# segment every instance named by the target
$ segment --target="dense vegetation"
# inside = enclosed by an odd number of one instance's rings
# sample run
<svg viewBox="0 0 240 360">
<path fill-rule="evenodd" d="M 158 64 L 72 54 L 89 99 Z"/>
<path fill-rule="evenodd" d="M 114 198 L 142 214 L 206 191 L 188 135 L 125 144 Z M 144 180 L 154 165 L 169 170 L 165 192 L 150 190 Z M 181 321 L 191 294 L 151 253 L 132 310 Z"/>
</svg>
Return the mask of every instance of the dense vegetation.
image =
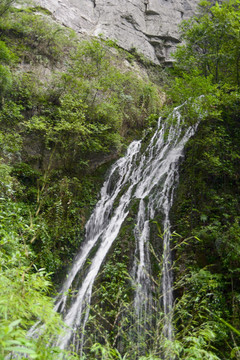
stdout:
<svg viewBox="0 0 240 360">
<path fill-rule="evenodd" d="M 161 106 L 161 94 L 158 87 L 149 80 L 147 75 L 141 76 L 131 71 L 133 56 L 119 49 L 114 42 L 92 39 L 80 39 L 71 31 L 54 22 L 47 11 L 38 7 L 11 8 L 13 1 L 1 0 L 0 5 L 0 191 L 1 234 L 0 247 L 0 359 L 13 351 L 23 358 L 26 353 L 32 358 L 45 359 L 60 359 L 59 349 L 48 348 L 49 342 L 61 331 L 63 324 L 53 310 L 53 302 L 49 295 L 55 294 L 51 284 L 51 277 L 57 285 L 62 279 L 61 272 L 68 266 L 80 244 L 86 218 L 97 200 L 97 195 L 107 164 L 117 157 L 133 137 L 139 137 L 144 129 L 154 120 Z M 27 339 L 27 330 L 38 320 L 43 323 L 41 336 L 36 339 Z M 128 65 L 123 67 L 124 60 Z"/>
<path fill-rule="evenodd" d="M 12 0 L 0 0 L 0 228 L 0 360 L 13 352 L 21 358 L 58 359 L 62 357 L 60 349 L 47 346 L 65 328 L 59 317 L 53 310 L 53 302 L 49 295 L 54 295 L 52 280 L 58 285 L 81 242 L 84 224 L 97 199 L 97 195 L 105 172 L 110 163 L 122 153 L 131 139 L 141 136 L 144 130 L 150 133 L 162 106 L 160 88 L 149 79 L 162 78 L 162 70 L 146 62 L 139 54 L 131 55 L 118 48 L 114 42 L 101 39 L 79 38 L 71 31 L 56 24 L 47 11 L 38 7 L 11 8 Z M 202 2 L 197 15 L 183 24 L 181 29 L 184 43 L 175 54 L 176 63 L 165 75 L 168 98 L 163 114 L 168 113 L 172 107 L 184 103 L 182 108 L 187 124 L 192 124 L 199 120 L 199 108 L 202 115 L 196 135 L 187 145 L 185 160 L 181 167 L 180 181 L 172 216 L 175 231 L 182 236 L 173 236 L 175 287 L 174 323 L 176 330 L 174 341 L 168 341 L 161 335 L 164 322 L 161 307 L 157 308 L 154 329 L 148 329 L 147 338 L 143 338 L 140 352 L 129 333 L 129 320 L 132 316 L 131 293 L 128 270 L 134 213 L 133 209 L 99 278 L 95 294 L 95 303 L 90 315 L 89 359 L 134 359 L 145 353 L 140 359 L 158 360 L 165 353 L 164 359 L 213 360 L 240 359 L 240 329 L 239 325 L 240 273 L 239 221 L 240 195 L 240 130 L 239 126 L 240 106 L 239 84 L 240 80 L 240 0 L 221 3 Z M 161 285 L 161 257 L 153 250 L 153 258 L 157 304 Z M 27 337 L 27 330 L 38 320 L 44 324 L 37 339 Z M 144 64 L 132 67 L 144 71 L 144 75 L 133 73 L 131 65 L 137 57 Z M 161 238 L 161 226 L 152 224 L 156 239 Z M 67 353 L 66 359 L 80 358 L 76 355 Z M 121 345 L 116 343 L 121 336 Z"/>
<path fill-rule="evenodd" d="M 182 104 L 181 110 L 187 124 L 191 125 L 199 122 L 197 134 L 189 141 L 186 149 L 185 160 L 181 166 L 180 181 L 172 213 L 172 222 L 175 232 L 172 238 L 172 247 L 175 257 L 173 268 L 175 275 L 174 289 L 175 297 L 173 320 L 176 331 L 174 340 L 170 341 L 163 337 L 164 317 L 161 303 L 161 294 L 155 293 L 154 311 L 155 311 L 154 327 L 144 327 L 145 333 L 140 341 L 134 333 L 136 327 L 141 325 L 130 321 L 134 310 L 131 306 L 129 278 L 121 275 L 128 270 L 129 253 L 124 253 L 125 259 L 119 257 L 119 244 L 115 250 L 107 267 L 103 270 L 101 287 L 97 289 L 98 302 L 92 311 L 93 322 L 97 330 L 93 334 L 94 339 L 99 339 L 98 346 L 92 344 L 97 354 L 101 354 L 102 358 L 111 359 L 119 358 L 114 349 L 121 337 L 119 348 L 124 347 L 126 359 L 187 359 L 198 360 L 202 359 L 221 360 L 240 359 L 239 301 L 240 297 L 239 268 L 239 207 L 240 189 L 239 176 L 240 172 L 239 131 L 240 102 L 239 83 L 240 48 L 239 44 L 240 12 L 240 1 L 231 1 L 218 4 L 202 2 L 195 17 L 183 23 L 181 28 L 184 45 L 180 46 L 175 55 L 176 63 L 168 72 L 166 87 L 169 99 L 162 114 L 168 113 L 172 107 Z M 161 286 L 161 256 L 153 250 L 154 284 L 158 290 Z M 132 242 L 128 224 L 120 240 Z M 159 226 L 158 236 L 163 237 Z M 148 354 L 145 358 L 142 354 Z"/>
<path fill-rule="evenodd" d="M 220 359 L 239 359 L 239 297 L 240 293 L 239 272 L 240 267 L 239 258 L 239 206 L 240 184 L 239 180 L 240 168 L 240 153 L 239 149 L 240 137 L 239 125 L 240 109 L 239 77 L 240 55 L 240 39 L 239 35 L 240 21 L 240 1 L 231 1 L 213 5 L 207 2 L 201 4 L 198 15 L 182 25 L 182 32 L 185 43 L 175 54 L 177 62 L 174 71 L 176 79 L 172 88 L 172 99 L 186 101 L 186 118 L 193 122 L 194 106 L 194 99 L 189 99 L 190 95 L 198 96 L 203 95 L 198 102 L 203 108 L 203 118 L 199 125 L 197 133 L 187 144 L 185 160 L 181 168 L 180 181 L 175 204 L 172 213 L 172 218 L 176 231 L 184 237 L 195 236 L 201 240 L 194 241 L 186 248 L 176 251 L 179 266 L 176 282 L 186 275 L 184 286 L 175 293 L 179 298 L 178 302 L 184 301 L 184 314 L 178 324 L 180 331 L 195 333 L 207 329 L 213 332 L 212 347 L 211 351 Z M 205 358 L 196 354 L 194 358 Z"/>
</svg>

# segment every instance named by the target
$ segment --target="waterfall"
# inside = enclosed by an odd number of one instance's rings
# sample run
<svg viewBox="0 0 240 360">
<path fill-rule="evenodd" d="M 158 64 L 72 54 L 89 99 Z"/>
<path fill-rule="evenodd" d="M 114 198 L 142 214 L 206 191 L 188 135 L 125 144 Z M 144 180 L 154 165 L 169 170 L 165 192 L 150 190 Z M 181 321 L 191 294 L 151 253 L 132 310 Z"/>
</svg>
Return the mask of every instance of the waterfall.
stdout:
<svg viewBox="0 0 240 360">
<path fill-rule="evenodd" d="M 149 245 L 150 231 L 150 220 L 154 218 L 157 212 L 161 212 L 163 219 L 163 244 L 162 287 L 163 307 L 166 318 L 164 329 L 164 335 L 171 340 L 173 336 L 171 317 L 173 305 L 172 278 L 171 268 L 172 264 L 170 245 L 170 225 L 169 214 L 173 201 L 173 197 L 178 178 L 178 168 L 179 160 L 182 156 L 184 147 L 189 138 L 194 134 L 194 127 L 187 127 L 183 125 L 178 107 L 171 115 L 172 126 L 169 119 L 165 122 L 159 120 L 157 129 L 150 141 L 148 146 L 141 141 L 135 141 L 131 143 L 125 156 L 119 159 L 111 168 L 108 177 L 102 187 L 100 199 L 86 225 L 85 232 L 86 236 L 82 246 L 76 258 L 56 301 L 55 309 L 63 314 L 64 320 L 68 327 L 67 331 L 59 340 L 57 345 L 63 349 L 67 349 L 71 346 L 75 351 L 81 354 L 84 341 L 84 333 L 89 314 L 89 306 L 91 299 L 94 281 L 128 214 L 132 199 L 139 199 L 139 207 L 135 223 L 134 236 L 136 244 L 135 258 L 132 270 L 132 276 L 135 290 L 134 301 L 135 315 L 139 322 L 150 325 L 151 321 L 152 297 L 152 285 L 150 279 L 151 270 Z M 72 297 L 68 295 L 77 284 L 77 294 Z"/>
</svg>

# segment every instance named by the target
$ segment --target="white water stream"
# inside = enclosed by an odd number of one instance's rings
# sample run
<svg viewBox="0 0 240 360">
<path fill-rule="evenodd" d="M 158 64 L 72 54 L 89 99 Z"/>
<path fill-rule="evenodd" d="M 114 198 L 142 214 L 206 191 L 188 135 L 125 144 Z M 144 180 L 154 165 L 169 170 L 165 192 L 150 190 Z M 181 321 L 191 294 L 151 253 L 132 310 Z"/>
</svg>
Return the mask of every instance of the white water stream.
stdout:
<svg viewBox="0 0 240 360">
<path fill-rule="evenodd" d="M 149 222 L 159 211 L 163 216 L 163 264 L 162 285 L 163 307 L 167 320 L 165 321 L 164 334 L 168 339 L 172 339 L 173 333 L 171 318 L 173 303 L 171 266 L 172 262 L 170 247 L 170 227 L 169 214 L 173 201 L 174 190 L 177 184 L 179 159 L 182 157 L 185 144 L 194 133 L 193 127 L 185 129 L 181 122 L 181 116 L 177 107 L 171 115 L 174 125 L 169 127 L 168 122 L 163 123 L 159 120 L 158 128 L 146 149 L 142 150 L 143 145 L 141 141 L 134 141 L 129 147 L 126 155 L 118 160 L 111 168 L 110 173 L 101 190 L 101 196 L 86 226 L 86 237 L 78 255 L 68 275 L 56 302 L 55 309 L 63 314 L 64 320 L 68 327 L 67 332 L 59 340 L 57 345 L 63 349 L 68 349 L 70 345 L 77 352 L 81 353 L 84 340 L 84 331 L 88 317 L 93 285 L 106 256 L 118 234 L 122 225 L 128 214 L 131 199 L 140 199 L 134 234 L 136 240 L 135 261 L 133 265 L 133 279 L 135 286 L 135 292 L 134 305 L 137 317 L 144 322 L 151 312 L 152 302 L 150 277 L 151 269 L 149 247 L 150 228 Z M 68 299 L 68 293 L 80 279 L 81 282 L 76 295 L 73 299 Z"/>
</svg>

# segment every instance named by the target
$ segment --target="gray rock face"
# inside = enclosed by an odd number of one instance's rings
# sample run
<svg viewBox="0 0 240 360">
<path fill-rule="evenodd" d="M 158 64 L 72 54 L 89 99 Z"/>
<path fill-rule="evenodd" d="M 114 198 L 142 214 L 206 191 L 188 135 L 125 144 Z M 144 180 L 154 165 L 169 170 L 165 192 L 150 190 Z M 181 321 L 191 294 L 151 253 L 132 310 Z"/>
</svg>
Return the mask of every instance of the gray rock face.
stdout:
<svg viewBox="0 0 240 360">
<path fill-rule="evenodd" d="M 101 34 L 107 38 L 116 40 L 119 45 L 127 50 L 134 48 L 156 63 L 166 63 L 171 62 L 171 53 L 179 42 L 178 27 L 179 23 L 193 14 L 196 8 L 198 0 L 34 0 L 37 4 L 51 11 L 55 18 L 65 25 L 81 33 L 86 33 L 90 35 L 97 35 Z"/>
</svg>

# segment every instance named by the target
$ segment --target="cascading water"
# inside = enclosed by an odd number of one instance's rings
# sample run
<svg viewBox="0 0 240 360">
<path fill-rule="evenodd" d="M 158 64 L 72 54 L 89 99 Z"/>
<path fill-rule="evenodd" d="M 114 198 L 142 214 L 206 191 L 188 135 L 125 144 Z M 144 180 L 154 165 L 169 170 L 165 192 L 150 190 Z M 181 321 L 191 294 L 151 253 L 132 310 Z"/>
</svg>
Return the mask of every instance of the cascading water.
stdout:
<svg viewBox="0 0 240 360">
<path fill-rule="evenodd" d="M 65 349 L 72 348 L 81 354 L 84 341 L 84 332 L 89 313 L 89 305 L 91 300 L 93 285 L 106 256 L 118 234 L 122 225 L 128 214 L 130 204 L 132 199 L 139 199 L 139 206 L 134 233 L 136 241 L 135 260 L 133 265 L 132 274 L 135 291 L 134 301 L 135 315 L 142 324 L 138 331 L 141 332 L 145 324 L 150 324 L 152 301 L 152 285 L 150 279 L 151 270 L 149 244 L 150 230 L 149 221 L 155 217 L 156 212 L 161 212 L 163 216 L 163 227 L 164 231 L 163 246 L 162 285 L 163 308 L 166 316 L 164 328 L 164 336 L 171 340 L 173 336 L 171 317 L 173 305 L 170 240 L 170 227 L 169 214 L 173 199 L 174 190 L 177 183 L 179 160 L 183 153 L 184 146 L 188 140 L 194 133 L 194 127 L 187 128 L 181 123 L 180 108 L 176 108 L 171 116 L 174 125 L 169 126 L 169 120 L 162 124 L 159 119 L 158 127 L 149 144 L 144 151 L 142 141 L 135 141 L 129 146 L 126 156 L 120 159 L 113 165 L 101 191 L 101 197 L 86 225 L 86 237 L 82 247 L 69 273 L 56 302 L 55 309 L 63 314 L 64 320 L 69 327 L 64 336 L 59 339 L 58 344 L 60 348 Z M 76 297 L 67 297 L 70 291 L 79 281 Z"/>
</svg>

